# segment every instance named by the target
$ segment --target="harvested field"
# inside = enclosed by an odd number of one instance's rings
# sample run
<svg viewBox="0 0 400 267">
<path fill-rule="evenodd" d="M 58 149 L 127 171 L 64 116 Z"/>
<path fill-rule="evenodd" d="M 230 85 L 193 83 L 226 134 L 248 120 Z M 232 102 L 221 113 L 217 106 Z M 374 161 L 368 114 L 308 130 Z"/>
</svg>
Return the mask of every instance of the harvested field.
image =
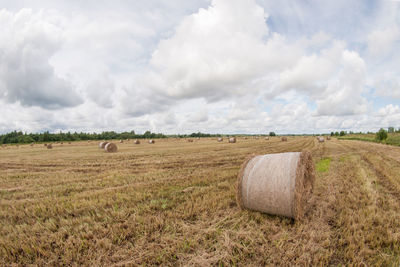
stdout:
<svg viewBox="0 0 400 267">
<path fill-rule="evenodd" d="M 267 143 L 252 139 L 242 139 L 236 144 L 218 143 L 213 139 L 204 138 L 192 143 L 171 139 L 158 139 L 151 145 L 146 142 L 139 146 L 126 142 L 118 144 L 118 153 L 99 153 L 98 143 L 79 142 L 66 146 L 55 144 L 50 151 L 42 146 L 10 146 L 0 149 L 0 265 L 30 265 L 122 266 L 127 265 L 198 266 L 221 265 L 257 266 L 264 265 L 400 265 L 400 148 L 367 142 L 333 139 L 320 144 L 316 138 L 289 138 L 287 143 L 273 137 Z M 236 204 L 236 178 L 241 165 L 249 155 L 297 151 L 310 150 L 316 165 L 316 178 L 309 210 L 301 221 L 240 209 Z"/>
</svg>

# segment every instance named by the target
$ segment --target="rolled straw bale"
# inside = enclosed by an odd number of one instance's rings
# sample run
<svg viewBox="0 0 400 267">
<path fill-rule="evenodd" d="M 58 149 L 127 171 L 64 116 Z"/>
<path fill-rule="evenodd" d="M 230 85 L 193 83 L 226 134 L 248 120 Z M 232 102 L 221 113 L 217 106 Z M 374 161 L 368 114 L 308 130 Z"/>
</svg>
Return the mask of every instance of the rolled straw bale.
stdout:
<svg viewBox="0 0 400 267">
<path fill-rule="evenodd" d="M 122 139 L 118 142 L 123 143 L 123 140 Z"/>
<path fill-rule="evenodd" d="M 30 146 L 34 146 L 34 142 L 33 141 L 30 145 Z"/>
<path fill-rule="evenodd" d="M 269 140 L 269 137 L 265 137 L 265 140 Z"/>
<path fill-rule="evenodd" d="M 100 142 L 99 144 L 99 148 L 102 149 L 106 148 L 104 147 L 109 143 L 107 142 L 103 141 L 105 142 Z"/>
<path fill-rule="evenodd" d="M 44 146 L 46 147 L 47 145 L 45 142 Z"/>
<path fill-rule="evenodd" d="M 149 144 L 154 144 L 155 142 L 152 138 L 150 141 L 149 139 Z"/>
<path fill-rule="evenodd" d="M 118 148 L 117 147 L 114 143 L 108 143 L 104 146 L 106 147 L 104 148 L 106 152 L 110 153 L 114 153 L 117 152 Z"/>
<path fill-rule="evenodd" d="M 193 140 L 192 139 L 188 139 L 188 142 L 193 142 Z"/>
<path fill-rule="evenodd" d="M 53 149 L 52 144 L 48 144 L 47 147 L 47 149 L 52 149 L 52 147 Z"/>
<path fill-rule="evenodd" d="M 282 136 L 281 141 L 287 141 L 287 137 L 283 137 Z"/>
<path fill-rule="evenodd" d="M 223 137 L 222 139 L 221 137 L 217 139 L 218 142 L 222 142 L 223 141 Z"/>
<path fill-rule="evenodd" d="M 229 143 L 236 143 L 236 138 L 235 137 L 231 137 L 230 139 L 229 137 Z"/>
<path fill-rule="evenodd" d="M 139 140 L 135 140 L 134 143 L 135 144 L 140 144 L 140 141 Z"/>
<path fill-rule="evenodd" d="M 326 136 L 328 137 L 325 139 L 330 140 L 331 140 L 331 137 L 330 136 Z"/>
<path fill-rule="evenodd" d="M 238 176 L 238 181 L 237 202 L 240 207 L 276 215 L 281 215 L 296 219 L 302 219 L 307 208 L 307 203 L 312 194 L 314 185 L 315 175 L 313 160 L 310 152 L 286 152 L 288 153 L 270 154 L 255 156 L 244 162 Z"/>
<path fill-rule="evenodd" d="M 324 137 L 318 137 L 318 141 L 321 143 L 324 142 Z"/>
</svg>

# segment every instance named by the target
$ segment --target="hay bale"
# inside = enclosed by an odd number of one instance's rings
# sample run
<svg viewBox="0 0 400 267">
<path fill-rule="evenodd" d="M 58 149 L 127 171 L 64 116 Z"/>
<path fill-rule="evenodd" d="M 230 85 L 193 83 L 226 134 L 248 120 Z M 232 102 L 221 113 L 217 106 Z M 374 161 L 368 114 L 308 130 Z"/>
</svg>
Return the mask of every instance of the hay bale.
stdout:
<svg viewBox="0 0 400 267">
<path fill-rule="evenodd" d="M 188 139 L 188 142 L 193 142 L 193 140 L 192 139 Z"/>
<path fill-rule="evenodd" d="M 331 140 L 331 137 L 330 136 L 326 136 L 328 137 L 325 139 L 330 140 Z"/>
<path fill-rule="evenodd" d="M 269 140 L 269 137 L 265 137 L 265 140 Z"/>
<path fill-rule="evenodd" d="M 281 141 L 287 141 L 287 137 L 283 137 L 282 136 Z"/>
<path fill-rule="evenodd" d="M 223 142 L 223 137 L 222 139 L 221 137 L 216 140 L 219 142 Z"/>
<path fill-rule="evenodd" d="M 134 144 L 140 144 L 140 141 L 136 139 L 134 142 Z"/>
<path fill-rule="evenodd" d="M 33 141 L 30 145 L 30 146 L 34 146 L 35 143 Z"/>
<path fill-rule="evenodd" d="M 47 147 L 47 143 L 45 143 L 44 146 Z"/>
<path fill-rule="evenodd" d="M 117 152 L 118 148 L 117 147 L 114 143 L 107 143 L 104 148 L 105 151 L 109 153 L 113 153 Z"/>
<path fill-rule="evenodd" d="M 52 144 L 48 144 L 47 147 L 47 149 L 52 149 L 52 147 L 53 149 Z"/>
<path fill-rule="evenodd" d="M 152 138 L 150 141 L 149 139 L 149 144 L 155 144 L 155 142 Z"/>
<path fill-rule="evenodd" d="M 318 141 L 321 143 L 325 141 L 324 138 L 325 137 L 318 137 Z"/>
<path fill-rule="evenodd" d="M 100 142 L 99 144 L 99 148 L 102 149 L 106 148 L 104 147 L 110 142 L 103 141 L 105 142 Z"/>
<path fill-rule="evenodd" d="M 118 142 L 123 143 L 123 140 L 122 139 Z"/>
<path fill-rule="evenodd" d="M 229 138 L 228 142 L 231 143 L 236 143 L 236 138 L 234 137 L 230 137 L 232 138 Z"/>
<path fill-rule="evenodd" d="M 276 215 L 281 215 L 296 219 L 301 219 L 304 215 L 307 208 L 307 203 L 312 195 L 314 185 L 315 175 L 313 160 L 310 152 L 287 152 L 289 153 L 270 154 L 255 156 L 244 162 L 238 176 L 238 181 L 237 202 L 240 207 Z"/>
</svg>

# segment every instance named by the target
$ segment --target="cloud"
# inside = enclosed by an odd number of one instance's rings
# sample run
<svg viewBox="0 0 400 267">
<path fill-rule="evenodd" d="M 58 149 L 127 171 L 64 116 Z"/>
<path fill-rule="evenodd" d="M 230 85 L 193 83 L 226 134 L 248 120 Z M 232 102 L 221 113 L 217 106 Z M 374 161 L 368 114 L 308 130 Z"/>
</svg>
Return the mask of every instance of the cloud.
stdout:
<svg viewBox="0 0 400 267">
<path fill-rule="evenodd" d="M 23 106 L 40 106 L 49 109 L 55 109 L 74 106 L 78 105 L 82 103 L 81 97 L 77 94 L 73 85 L 67 80 L 56 75 L 54 69 L 49 63 L 49 61 L 56 51 L 59 50 L 63 41 L 61 29 L 51 22 L 45 19 L 48 14 L 44 12 L 35 13 L 30 10 L 24 9 L 15 14 L 10 13 L 4 10 L 0 10 L 0 19 L 2 27 L 0 29 L 0 97 L 5 99 L 10 103 L 20 102 Z"/>
</svg>

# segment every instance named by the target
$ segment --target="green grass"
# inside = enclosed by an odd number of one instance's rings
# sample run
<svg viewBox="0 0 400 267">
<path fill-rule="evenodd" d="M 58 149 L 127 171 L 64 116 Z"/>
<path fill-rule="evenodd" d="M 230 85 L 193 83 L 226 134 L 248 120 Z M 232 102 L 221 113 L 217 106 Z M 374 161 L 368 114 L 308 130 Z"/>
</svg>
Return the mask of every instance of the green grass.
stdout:
<svg viewBox="0 0 400 267">
<path fill-rule="evenodd" d="M 323 158 L 325 159 L 321 159 L 316 165 L 316 168 L 318 172 L 324 172 L 328 171 L 330 166 L 331 160 L 330 158 Z"/>
<path fill-rule="evenodd" d="M 400 134 L 398 133 L 390 133 L 389 132 L 388 137 L 386 140 L 380 141 L 375 138 L 375 134 L 352 134 L 340 137 L 337 139 L 346 140 L 355 140 L 364 141 L 373 142 L 391 145 L 400 146 Z"/>
</svg>

